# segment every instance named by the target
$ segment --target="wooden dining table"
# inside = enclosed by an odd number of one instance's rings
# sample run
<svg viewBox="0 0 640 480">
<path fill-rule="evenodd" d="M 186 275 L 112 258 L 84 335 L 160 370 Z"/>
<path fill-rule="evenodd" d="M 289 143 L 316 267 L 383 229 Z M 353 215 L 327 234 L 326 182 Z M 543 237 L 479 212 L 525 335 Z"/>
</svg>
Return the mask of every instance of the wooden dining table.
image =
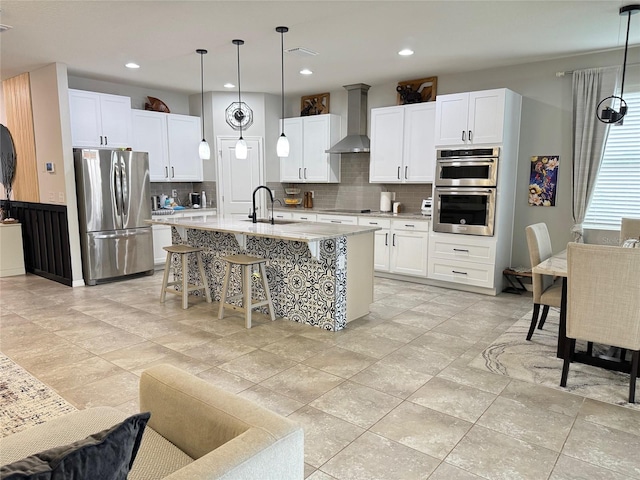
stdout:
<svg viewBox="0 0 640 480">
<path fill-rule="evenodd" d="M 567 249 L 550 257 L 532 268 L 532 272 L 538 274 L 550 275 L 562 278 L 562 287 L 559 326 L 557 348 L 556 354 L 557 358 L 564 358 L 565 344 L 568 340 L 566 333 L 567 297 L 568 272 Z M 631 363 L 620 358 L 615 357 L 613 350 L 618 352 L 621 350 L 614 348 L 604 355 L 593 355 L 591 343 L 585 352 L 576 351 L 573 356 L 573 361 L 583 363 L 617 371 L 629 373 L 631 370 Z"/>
</svg>

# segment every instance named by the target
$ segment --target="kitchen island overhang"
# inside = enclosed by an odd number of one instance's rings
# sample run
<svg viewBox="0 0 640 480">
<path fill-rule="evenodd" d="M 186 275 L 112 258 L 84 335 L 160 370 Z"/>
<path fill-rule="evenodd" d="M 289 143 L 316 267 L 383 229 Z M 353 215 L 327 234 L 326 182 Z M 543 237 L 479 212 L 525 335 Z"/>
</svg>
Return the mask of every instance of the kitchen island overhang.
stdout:
<svg viewBox="0 0 640 480">
<path fill-rule="evenodd" d="M 236 220 L 210 215 L 185 218 L 165 218 L 150 220 L 150 224 L 168 225 L 172 227 L 173 244 L 182 243 L 202 247 L 205 270 L 213 298 L 220 301 L 225 268 L 224 255 L 245 254 L 268 259 L 267 276 L 277 317 L 334 331 L 343 329 L 347 322 L 366 315 L 373 300 L 374 233 L 378 227 L 288 221 L 275 224 Z M 232 280 L 232 291 L 240 291 L 240 273 L 235 271 Z M 190 281 L 197 283 L 195 268 L 190 268 Z M 264 293 L 255 282 L 254 291 L 259 299 Z M 181 266 L 175 262 L 175 276 L 182 277 Z"/>
</svg>

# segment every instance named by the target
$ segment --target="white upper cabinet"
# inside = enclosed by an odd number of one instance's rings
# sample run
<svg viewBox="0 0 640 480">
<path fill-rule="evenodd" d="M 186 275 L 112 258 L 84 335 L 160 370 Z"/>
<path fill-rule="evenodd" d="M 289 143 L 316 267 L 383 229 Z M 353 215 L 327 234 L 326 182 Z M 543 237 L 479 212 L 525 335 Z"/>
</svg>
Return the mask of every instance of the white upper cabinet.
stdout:
<svg viewBox="0 0 640 480">
<path fill-rule="evenodd" d="M 340 155 L 325 153 L 325 151 L 338 141 L 340 136 L 340 116 L 332 114 L 325 114 L 313 116 L 290 118 L 284 120 L 285 133 L 289 141 L 290 147 L 290 152 L 288 157 L 280 159 L 280 178 L 281 182 L 304 183 L 338 183 L 340 179 Z"/>
<path fill-rule="evenodd" d="M 486 144 L 497 144 L 502 143 L 504 126 L 506 89 L 501 89 L 436 96 L 436 119 L 435 142 L 436 146 L 479 145 Z"/>
<path fill-rule="evenodd" d="M 72 143 L 73 147 L 124 148 L 130 147 L 132 139 L 131 112 L 131 101 L 128 97 L 69 89 L 70 112 Z"/>
<path fill-rule="evenodd" d="M 202 161 L 199 157 L 198 148 L 200 141 L 200 118 L 198 117 L 141 110 L 133 110 L 133 139 L 132 146 L 135 151 L 145 151 L 149 153 L 150 181 L 156 182 L 169 181 L 203 181 L 203 172 Z"/>
<path fill-rule="evenodd" d="M 436 106 L 434 102 L 423 103 L 400 106 L 377 108 L 371 109 L 371 142 L 370 165 L 370 182 L 397 183 L 430 183 L 434 181 L 435 165 L 435 116 Z"/>
</svg>

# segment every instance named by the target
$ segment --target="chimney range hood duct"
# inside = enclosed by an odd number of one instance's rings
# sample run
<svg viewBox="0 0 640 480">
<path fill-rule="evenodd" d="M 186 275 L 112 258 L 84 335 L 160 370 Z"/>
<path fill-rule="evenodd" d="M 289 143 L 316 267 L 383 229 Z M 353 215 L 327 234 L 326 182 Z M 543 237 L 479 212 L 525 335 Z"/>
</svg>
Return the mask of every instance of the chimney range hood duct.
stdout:
<svg viewBox="0 0 640 480">
<path fill-rule="evenodd" d="M 347 136 L 327 150 L 326 153 L 339 154 L 370 152 L 370 140 L 367 136 L 367 92 L 371 86 L 361 83 L 343 86 L 348 92 L 347 119 Z"/>
</svg>

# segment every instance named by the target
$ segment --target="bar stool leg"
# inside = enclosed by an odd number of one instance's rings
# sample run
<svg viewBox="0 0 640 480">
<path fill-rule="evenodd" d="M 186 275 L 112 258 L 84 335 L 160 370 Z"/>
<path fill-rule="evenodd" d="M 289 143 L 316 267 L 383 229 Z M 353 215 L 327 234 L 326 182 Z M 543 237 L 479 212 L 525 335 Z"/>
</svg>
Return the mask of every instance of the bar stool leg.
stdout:
<svg viewBox="0 0 640 480">
<path fill-rule="evenodd" d="M 182 296 L 182 300 L 183 309 L 188 309 L 188 254 L 182 254 Z"/>
<path fill-rule="evenodd" d="M 231 263 L 227 262 L 221 295 L 218 315 L 218 319 L 223 319 L 224 315 L 224 305 L 226 301 L 228 290 L 231 272 L 232 267 Z"/>
<path fill-rule="evenodd" d="M 160 302 L 164 304 L 166 297 L 166 291 L 168 282 L 168 278 L 171 266 L 172 253 L 167 251 L 167 257 L 166 259 L 163 279 Z"/>
<path fill-rule="evenodd" d="M 246 328 L 249 329 L 251 328 L 252 313 L 252 286 L 251 265 L 245 265 L 242 267 L 243 273 L 243 278 L 244 300 L 245 318 Z"/>
<path fill-rule="evenodd" d="M 199 269 L 201 278 L 205 292 L 206 298 L 208 303 L 211 303 L 212 301 L 210 290 L 205 274 L 204 264 L 203 264 L 201 252 L 197 251 L 196 254 Z"/>
<path fill-rule="evenodd" d="M 269 286 L 267 279 L 265 265 L 264 263 L 260 263 L 260 271 L 262 282 L 264 288 L 266 299 L 268 302 L 268 307 L 271 319 L 273 321 L 276 319 L 275 314 Z"/>
</svg>

